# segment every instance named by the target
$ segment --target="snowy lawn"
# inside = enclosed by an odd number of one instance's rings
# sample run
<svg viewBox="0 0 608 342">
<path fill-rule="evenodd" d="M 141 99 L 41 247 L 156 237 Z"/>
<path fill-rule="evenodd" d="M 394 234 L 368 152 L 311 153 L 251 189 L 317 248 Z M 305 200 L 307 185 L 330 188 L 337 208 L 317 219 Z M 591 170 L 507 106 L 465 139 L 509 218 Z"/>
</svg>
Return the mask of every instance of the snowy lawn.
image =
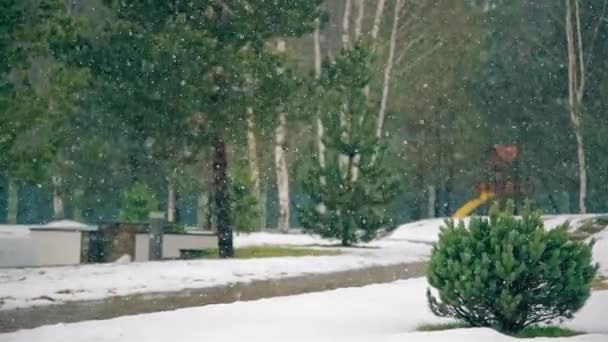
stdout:
<svg viewBox="0 0 608 342">
<path fill-rule="evenodd" d="M 419 278 L 387 284 L 345 289 L 294 296 L 235 303 L 124 317 L 102 321 L 94 321 L 48 326 L 1 335 L 0 340 L 7 342 L 46 341 L 82 341 L 117 342 L 138 341 L 159 342 L 170 341 L 191 342 L 210 341 L 316 341 L 408 341 L 412 342 L 459 341 L 475 342 L 498 341 L 522 341 L 496 333 L 488 329 L 462 329 L 438 332 L 415 332 L 421 324 L 450 322 L 434 317 L 427 307 L 425 292 L 427 285 L 425 279 Z M 608 342 L 608 326 L 605 322 L 605 308 L 608 304 L 608 291 L 594 293 L 587 304 L 571 322 L 565 322 L 563 326 L 589 334 L 562 340 L 574 342 Z M 558 341 L 563 339 L 546 339 L 551 341 Z"/>
<path fill-rule="evenodd" d="M 313 273 L 326 273 L 379 265 L 387 265 L 424 260 L 428 257 L 433 242 L 437 241 L 439 229 L 444 219 L 433 219 L 404 224 L 387 237 L 362 246 L 368 248 L 340 248 L 342 254 L 337 256 L 291 257 L 242 260 L 199 260 L 152 262 L 123 264 L 103 264 L 62 267 L 12 269 L 0 269 L 0 310 L 43 305 L 57 304 L 65 301 L 99 299 L 114 296 L 151 292 L 174 291 L 190 288 L 202 288 L 240 282 L 303 275 Z M 312 235 L 257 233 L 234 236 L 236 247 L 269 245 L 276 246 L 314 246 L 335 244 L 335 241 L 326 241 Z M 601 265 L 601 272 L 608 276 L 608 229 L 594 235 L 598 241 L 594 248 L 594 257 Z M 552 227 L 569 219 L 576 228 L 593 215 L 561 215 L 546 217 L 547 226 Z"/>
<path fill-rule="evenodd" d="M 239 282 L 304 275 L 314 273 L 326 273 L 368 267 L 376 265 L 387 265 L 424 260 L 429 252 L 430 246 L 403 241 L 397 245 L 384 248 L 363 248 L 341 249 L 342 254 L 335 256 L 269 258 L 258 259 L 200 260 L 150 262 L 119 264 L 102 264 L 61 267 L 10 269 L 0 269 L 0 310 L 39 305 L 57 304 L 64 301 L 96 299 L 129 294 L 149 292 L 175 291 L 190 288 L 203 288 Z"/>
</svg>

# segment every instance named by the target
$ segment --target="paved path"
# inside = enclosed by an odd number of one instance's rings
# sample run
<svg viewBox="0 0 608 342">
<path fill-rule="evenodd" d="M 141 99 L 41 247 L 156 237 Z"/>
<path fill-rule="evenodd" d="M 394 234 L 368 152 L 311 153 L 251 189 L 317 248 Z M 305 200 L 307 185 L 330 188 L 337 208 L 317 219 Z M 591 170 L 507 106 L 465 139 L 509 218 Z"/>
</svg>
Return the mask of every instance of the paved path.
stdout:
<svg viewBox="0 0 608 342">
<path fill-rule="evenodd" d="M 108 319 L 121 316 L 172 310 L 176 309 L 240 301 L 247 301 L 273 297 L 295 295 L 304 293 L 317 292 L 347 287 L 354 287 L 424 276 L 426 272 L 426 262 L 417 262 L 383 266 L 376 266 L 339 272 L 315 274 L 266 280 L 259 280 L 222 286 L 184 290 L 169 292 L 148 293 L 111 297 L 99 300 L 76 301 L 53 305 L 0 311 L 0 332 L 8 332 L 51 324 L 75 322 L 90 320 Z"/>
</svg>

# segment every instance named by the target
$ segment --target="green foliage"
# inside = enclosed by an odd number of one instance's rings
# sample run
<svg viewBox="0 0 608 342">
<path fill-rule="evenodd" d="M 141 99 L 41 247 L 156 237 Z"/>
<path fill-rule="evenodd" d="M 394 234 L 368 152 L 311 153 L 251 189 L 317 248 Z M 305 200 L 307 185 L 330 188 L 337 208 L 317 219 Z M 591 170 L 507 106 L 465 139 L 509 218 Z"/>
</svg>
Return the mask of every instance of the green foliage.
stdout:
<svg viewBox="0 0 608 342">
<path fill-rule="evenodd" d="M 131 188 L 124 192 L 121 210 L 120 208 L 119 219 L 126 222 L 147 222 L 150 211 L 158 211 L 160 204 L 156 195 L 145 183 L 137 182 Z"/>
<path fill-rule="evenodd" d="M 326 63 L 318 89 L 321 118 L 326 128 L 324 142 L 327 150 L 325 167 L 321 167 L 316 161 L 303 183 L 303 187 L 310 199 L 308 205 L 300 208 L 301 221 L 305 229 L 327 238 L 339 238 L 343 246 L 347 246 L 360 241 L 368 241 L 376 237 L 376 233 L 382 228 L 391 228 L 394 224 L 392 218 L 387 215 L 386 207 L 399 191 L 399 184 L 393 173 L 383 166 L 384 149 L 378 142 L 375 135 L 375 117 L 362 91 L 368 81 L 369 54 L 366 48 L 357 44 L 353 49 L 346 51 L 333 63 Z"/>
<path fill-rule="evenodd" d="M 491 327 L 503 332 L 513 333 L 532 325 L 560 318 L 571 318 L 576 311 L 581 308 L 589 296 L 591 283 L 597 271 L 597 265 L 592 264 L 592 243 L 574 242 L 569 239 L 567 224 L 546 232 L 540 214 L 526 210 L 521 220 L 512 214 L 512 202 L 506 211 L 492 214 L 490 218 L 473 217 L 468 225 L 448 220 L 442 229 L 438 243 L 433 249 L 427 277 L 430 285 L 438 291 L 438 299 L 429 289 L 427 294 L 431 310 L 438 316 L 456 318 L 473 327 Z"/>
<path fill-rule="evenodd" d="M 232 208 L 234 227 L 236 232 L 251 232 L 258 229 L 260 216 L 258 202 L 253 191 L 253 183 L 248 167 L 242 164 L 232 168 L 232 175 L 230 179 L 231 190 L 230 195 L 230 199 L 232 203 Z"/>
</svg>

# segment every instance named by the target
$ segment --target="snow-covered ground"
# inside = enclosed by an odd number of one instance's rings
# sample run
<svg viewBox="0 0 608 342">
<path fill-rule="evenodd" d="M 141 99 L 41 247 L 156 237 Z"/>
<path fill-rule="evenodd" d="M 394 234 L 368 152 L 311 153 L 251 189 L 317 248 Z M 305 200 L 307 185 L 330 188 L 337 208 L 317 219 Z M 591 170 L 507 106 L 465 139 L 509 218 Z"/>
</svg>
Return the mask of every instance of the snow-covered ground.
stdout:
<svg viewBox="0 0 608 342">
<path fill-rule="evenodd" d="M 78 341 L 119 342 L 136 341 L 159 342 L 174 341 L 187 342 L 212 341 L 216 342 L 229 341 L 330 341 L 334 342 L 345 341 L 400 341 L 421 342 L 450 341 L 484 342 L 489 341 L 522 341 L 501 335 L 489 329 L 464 329 L 441 332 L 414 332 L 420 324 L 447 322 L 445 320 L 434 317 L 427 307 L 425 292 L 427 285 L 425 279 L 419 278 L 387 284 L 345 289 L 287 297 L 273 298 L 249 302 L 243 302 L 116 318 L 109 320 L 47 326 L 0 336 L 0 341 L 11 342 L 48 341 Z M 591 334 L 563 340 L 574 342 L 608 342 L 608 326 L 605 322 L 604 308 L 608 305 L 608 291 L 595 293 L 574 320 L 563 325 Z M 546 339 L 534 339 L 541 342 Z"/>
<path fill-rule="evenodd" d="M 361 268 L 377 265 L 387 265 L 424 260 L 430 253 L 431 243 L 435 242 L 443 219 L 431 219 L 405 224 L 383 239 L 368 244 L 362 248 L 342 249 L 343 254 L 336 256 L 258 259 L 244 260 L 200 260 L 155 262 L 120 264 L 104 264 L 41 268 L 0 269 L 0 310 L 43 305 L 57 304 L 65 301 L 95 299 L 136 293 L 174 291 L 190 288 L 201 288 L 255 280 L 303 275 L 313 273 L 324 273 Z M 235 237 L 235 245 L 239 247 L 257 245 L 279 245 L 302 246 L 332 244 L 336 241 L 325 241 L 313 235 L 257 233 L 248 235 L 242 234 Z M 596 235 L 598 241 L 594 249 L 594 257 L 601 265 L 601 271 L 608 276 L 608 230 Z M 548 228 L 570 219 L 575 227 L 591 216 L 570 215 L 546 216 Z"/>
<path fill-rule="evenodd" d="M 445 218 L 437 218 L 418 221 L 402 225 L 391 234 L 388 238 L 374 242 L 381 246 L 389 244 L 397 244 L 402 241 L 413 242 L 417 242 L 431 244 L 437 242 L 440 229 L 444 224 Z M 605 215 L 592 214 L 580 215 L 570 214 L 572 215 L 547 215 L 543 216 L 544 222 L 546 228 L 553 228 L 569 221 L 571 230 L 576 230 L 587 220 Z M 608 228 L 593 236 L 596 240 L 593 250 L 593 255 L 596 262 L 600 263 L 600 272 L 608 277 Z M 468 224 L 469 218 L 463 220 Z"/>
<path fill-rule="evenodd" d="M 429 254 L 430 245 L 411 243 L 404 241 L 398 245 L 385 248 L 363 248 L 349 249 L 339 256 L 298 257 L 234 260 L 200 260 L 149 262 L 121 264 L 117 263 L 43 268 L 7 269 L 0 270 L 0 310 L 31 306 L 56 304 L 64 301 L 94 299 L 145 292 L 173 291 L 190 288 L 201 288 L 255 280 L 295 276 L 314 273 L 327 273 L 351 269 L 363 268 L 375 265 L 388 265 L 422 260 Z"/>
</svg>

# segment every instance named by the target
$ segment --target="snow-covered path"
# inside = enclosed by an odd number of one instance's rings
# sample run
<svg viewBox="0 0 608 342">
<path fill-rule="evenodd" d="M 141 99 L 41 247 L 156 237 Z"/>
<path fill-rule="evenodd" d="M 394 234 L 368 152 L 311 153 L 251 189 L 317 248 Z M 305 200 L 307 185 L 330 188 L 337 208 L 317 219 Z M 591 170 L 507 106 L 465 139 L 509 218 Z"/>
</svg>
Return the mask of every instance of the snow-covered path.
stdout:
<svg viewBox="0 0 608 342">
<path fill-rule="evenodd" d="M 424 260 L 429 252 L 430 246 L 423 244 L 402 242 L 397 245 L 381 248 L 351 249 L 338 256 L 273 258 L 238 260 L 201 260 L 149 262 L 122 264 L 102 264 L 61 267 L 14 269 L 0 270 L 0 310 L 6 310 L 22 307 L 57 304 L 65 301 L 78 300 L 90 300 L 138 293 L 151 292 L 177 291 L 183 289 L 213 287 L 238 282 L 279 278 L 318 273 L 328 273 L 352 269 L 358 269 L 378 265 L 391 265 Z"/>
<path fill-rule="evenodd" d="M 170 291 L 226 285 L 233 283 L 304 275 L 314 273 L 327 273 L 380 265 L 393 265 L 423 260 L 428 257 L 432 243 L 436 241 L 443 219 L 432 219 L 404 224 L 387 237 L 368 244 L 364 248 L 344 249 L 344 254 L 337 256 L 259 259 L 243 260 L 211 260 L 173 261 L 119 264 L 104 264 L 41 268 L 9 269 L 0 269 L 0 311 L 23 307 L 58 304 L 66 301 L 99 299 L 108 297 L 144 293 Z M 291 234 L 255 233 L 257 234 L 235 236 L 235 246 L 270 245 L 282 245 L 301 246 L 334 243 L 325 241 L 315 236 Z M 598 240 L 594 248 L 594 257 L 601 265 L 601 272 L 608 276 L 608 229 L 595 236 Z M 560 215 L 545 217 L 546 226 L 551 227 L 569 220 L 575 228 L 593 215 Z"/>
<path fill-rule="evenodd" d="M 212 341 L 216 342 L 231 341 L 349 341 L 461 341 L 474 342 L 497 341 L 519 341 L 486 329 L 471 329 L 430 333 L 415 333 L 416 326 L 426 323 L 437 323 L 442 321 L 431 314 L 427 307 L 425 294 L 426 280 L 419 278 L 387 284 L 345 289 L 302 295 L 188 309 L 118 318 L 104 321 L 91 321 L 42 327 L 0 336 L 0 341 L 7 342 L 46 341 L 79 341 L 118 342 L 145 341 L 150 342 L 181 341 Z M 580 336 L 566 340 L 574 342 L 608 342 L 608 333 L 608 326 L 605 322 L 604 309 L 608 304 L 608 291 L 594 293 L 587 305 L 572 322 L 567 322 L 566 326 L 595 334 Z"/>
</svg>

